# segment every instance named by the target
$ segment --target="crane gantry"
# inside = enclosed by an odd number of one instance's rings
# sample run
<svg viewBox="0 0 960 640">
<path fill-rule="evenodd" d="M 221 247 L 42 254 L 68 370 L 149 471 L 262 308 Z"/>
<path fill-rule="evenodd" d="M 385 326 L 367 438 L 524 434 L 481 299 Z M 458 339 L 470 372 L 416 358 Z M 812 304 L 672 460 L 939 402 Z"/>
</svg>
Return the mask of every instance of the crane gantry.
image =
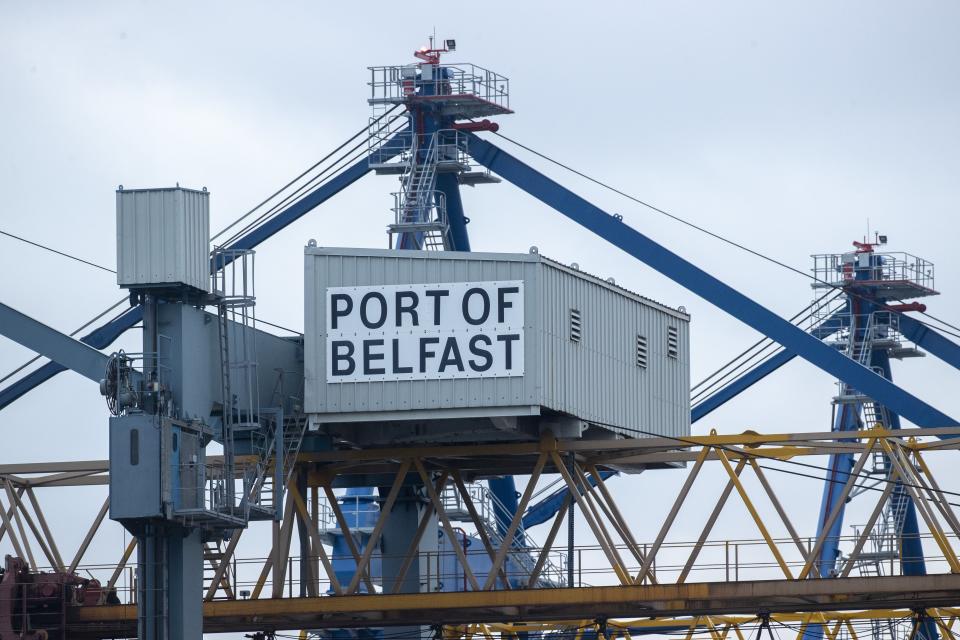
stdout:
<svg viewBox="0 0 960 640">
<path fill-rule="evenodd" d="M 489 118 L 510 114 L 508 79 L 476 65 L 444 63 L 456 42 L 430 43 L 413 64 L 371 68 L 371 120 L 361 157 L 350 163 L 349 153 L 211 252 L 205 240 L 182 273 L 150 275 L 141 245 L 120 244 L 119 284 L 130 292 L 130 307 L 77 341 L 0 303 L 0 332 L 51 360 L 0 391 L 0 409 L 67 368 L 98 382 L 110 408 L 111 460 L 0 466 L 7 504 L 0 504 L 0 537 L 13 545 L 0 586 L 0 637 L 193 638 L 201 632 L 401 628 L 412 637 L 575 633 L 627 638 L 636 633 L 707 632 L 716 640 L 747 625 L 795 624 L 799 635 L 835 637 L 865 620 L 876 638 L 893 632 L 893 620 L 909 618 L 913 637 L 951 636 L 960 600 L 960 562 L 954 549 L 960 534 L 949 478 L 935 478 L 926 458 L 960 447 L 960 423 L 892 382 L 889 355 L 909 340 L 956 368 L 960 346 L 906 313 L 921 309 L 900 299 L 932 293 L 932 265 L 909 266 L 868 243 L 816 275 L 815 282 L 844 294 L 843 307 L 829 307 L 810 332 L 798 327 L 481 136 L 499 129 Z M 254 248 L 371 172 L 399 177 L 387 251 L 382 257 L 440 266 L 439 253 L 480 261 L 496 259 L 471 252 L 460 186 L 507 181 L 777 343 L 784 349 L 682 410 L 679 432 L 663 433 L 661 423 L 624 425 L 554 409 L 546 399 L 522 416 L 507 410 L 376 414 L 331 418 L 309 389 L 319 375 L 310 336 L 281 339 L 256 325 L 253 262 Z M 797 356 L 842 382 L 833 432 L 693 436 L 688 426 Z M 162 233 L 173 244 L 197 239 L 183 224 L 203 230 L 206 193 L 177 189 L 117 191 L 118 218 L 138 242 Z M 612 472 L 687 467 L 687 478 L 653 540 L 641 541 L 606 486 Z M 65 563 L 37 496 L 46 490 L 108 483 L 111 492 L 72 561 Z M 766 478 L 767 463 L 798 464 L 812 456 L 830 456 L 824 500 L 817 532 L 802 532 Z M 670 531 L 705 463 L 719 465 L 727 478 L 696 542 L 672 545 Z M 324 298 L 332 306 L 331 287 L 367 291 L 362 303 L 380 296 L 382 320 L 362 319 L 371 337 L 361 345 L 363 375 L 394 381 L 416 379 L 417 372 L 402 366 L 395 338 L 392 373 L 371 364 L 387 312 L 383 282 L 331 281 Z M 508 297 L 531 289 L 531 279 L 490 289 L 487 281 L 462 283 L 462 320 L 481 336 L 495 296 L 500 325 L 510 325 Z M 100 581 L 77 576 L 87 547 L 108 514 L 134 536 Z M 760 538 L 719 545 L 710 533 L 732 494 L 745 506 Z M 688 364 L 681 327 L 690 317 L 662 305 L 665 358 Z M 867 523 L 850 539 L 840 534 L 844 505 L 855 492 L 878 498 Z M 272 523 L 272 549 L 264 559 L 239 559 L 242 533 L 260 519 Z M 534 254 L 513 262 L 544 265 L 569 279 L 626 299 L 630 292 Z M 588 525 L 596 544 L 556 548 L 561 527 L 576 512 Z M 442 380 L 446 361 L 458 363 L 460 346 L 429 355 L 419 342 L 420 374 Z M 143 353 L 102 353 L 118 336 L 142 321 Z M 634 335 L 631 370 L 646 370 L 654 355 L 649 334 Z M 742 478 L 752 473 L 777 518 L 764 518 Z M 533 502 L 538 481 L 556 475 L 563 489 L 539 506 Z M 585 340 L 584 309 L 569 307 L 570 342 Z M 531 542 L 529 514 L 535 509 L 549 528 L 542 546 Z M 441 324 L 439 275 L 414 283 L 434 296 L 437 326 Z M 396 329 L 419 313 L 396 293 Z M 159 211 L 175 220 L 159 231 L 135 226 Z M 388 435 L 343 425 L 380 421 L 398 428 Z M 493 368 L 500 380 L 528 374 L 508 362 Z M 745 548 L 770 554 L 765 562 L 740 562 Z M 884 562 L 901 565 L 881 576 L 865 570 Z M 426 357 L 440 360 L 439 372 L 425 372 Z M 846 338 L 843 349 L 824 341 L 838 333 Z M 221 444 L 222 456 L 205 455 L 210 442 Z M 291 552 L 295 529 L 300 553 Z"/>
</svg>

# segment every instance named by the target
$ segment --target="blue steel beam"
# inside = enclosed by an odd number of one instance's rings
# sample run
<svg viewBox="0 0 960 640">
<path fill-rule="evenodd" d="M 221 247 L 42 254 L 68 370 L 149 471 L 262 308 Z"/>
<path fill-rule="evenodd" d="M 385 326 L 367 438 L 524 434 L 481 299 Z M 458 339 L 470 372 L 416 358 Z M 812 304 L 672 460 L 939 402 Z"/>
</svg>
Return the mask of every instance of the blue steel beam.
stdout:
<svg viewBox="0 0 960 640">
<path fill-rule="evenodd" d="M 450 238 L 455 251 L 470 251 L 470 243 L 466 226 L 467 222 L 463 207 L 460 189 L 456 173 L 442 173 L 437 176 L 437 189 L 444 193 L 445 199 Z"/>
<path fill-rule="evenodd" d="M 696 422 L 766 377 L 795 358 L 797 354 L 784 349 L 758 364 L 740 376 L 693 407 L 691 411 L 691 424 Z M 842 317 L 842 312 L 838 312 L 813 329 L 810 333 L 817 338 L 822 340 L 836 332 L 845 324 Z"/>
<path fill-rule="evenodd" d="M 368 158 L 364 157 L 324 184 L 233 243 L 227 249 L 247 250 L 254 248 L 361 178 L 370 171 Z M 377 156 L 385 162 L 397 155 L 405 146 L 402 139 L 406 132 L 405 127 L 383 145 Z"/>
<path fill-rule="evenodd" d="M 736 290 L 627 225 L 494 145 L 471 133 L 469 137 L 471 154 L 476 161 L 577 223 L 780 344 L 833 376 L 842 380 L 921 427 L 950 426 L 958 425 L 957 421 L 820 341 Z"/>
<path fill-rule="evenodd" d="M 796 358 L 796 354 L 786 349 L 782 349 L 770 358 L 760 363 L 726 386 L 695 406 L 691 410 L 691 424 L 701 419 L 789 362 Z"/>
<path fill-rule="evenodd" d="M 368 159 L 364 157 L 306 196 L 230 245 L 228 249 L 252 249 L 365 175 L 369 170 Z M 83 343 L 99 349 L 107 347 L 120 335 L 142 319 L 142 308 L 134 307 L 110 322 L 100 327 L 81 339 Z M 25 394 L 64 370 L 63 366 L 50 361 L 35 371 L 0 391 L 0 410 Z M 400 135 L 396 135 L 384 145 L 382 157 L 386 160 L 398 154 L 404 145 L 399 141 Z"/>
<path fill-rule="evenodd" d="M 956 368 L 960 369 L 960 346 L 945 337 L 936 331 L 913 318 L 901 313 L 898 317 L 900 330 L 903 335 L 918 345 L 945 362 Z"/>
</svg>

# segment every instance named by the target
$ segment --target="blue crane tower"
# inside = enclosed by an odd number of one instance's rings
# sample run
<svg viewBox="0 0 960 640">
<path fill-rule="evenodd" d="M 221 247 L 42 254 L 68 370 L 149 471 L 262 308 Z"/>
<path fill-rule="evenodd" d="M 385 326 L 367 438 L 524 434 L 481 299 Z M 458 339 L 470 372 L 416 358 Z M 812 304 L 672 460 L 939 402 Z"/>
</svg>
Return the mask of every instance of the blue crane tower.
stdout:
<svg viewBox="0 0 960 640">
<path fill-rule="evenodd" d="M 459 186 L 499 182 L 489 171 L 471 171 L 467 131 L 497 131 L 498 125 L 486 119 L 478 121 L 473 119 L 509 114 L 509 82 L 506 77 L 473 64 L 441 64 L 441 55 L 455 50 L 455 40 L 445 40 L 443 48 L 435 48 L 432 37 L 429 45 L 413 53 L 421 62 L 411 65 L 371 67 L 371 96 L 368 101 L 373 111 L 372 123 L 377 123 L 386 110 L 405 106 L 407 127 L 394 135 L 390 145 L 379 127 L 372 127 L 370 166 L 377 174 L 398 175 L 401 189 L 394 193 L 393 220 L 388 229 L 391 245 L 398 249 L 417 249 L 469 251 L 470 245 Z"/>
<path fill-rule="evenodd" d="M 369 165 L 378 175 L 397 175 L 401 188 L 394 194 L 393 219 L 387 228 L 391 246 L 400 249 L 471 251 L 467 223 L 459 185 L 473 186 L 501 182 L 488 170 L 471 170 L 468 133 L 479 131 L 497 132 L 499 125 L 486 118 L 514 113 L 509 107 L 509 81 L 505 76 L 471 63 L 442 64 L 442 55 L 456 50 L 456 40 L 446 39 L 439 48 L 431 36 L 430 44 L 415 51 L 414 56 L 421 62 L 404 65 L 371 67 L 369 104 L 372 108 Z M 518 504 L 514 479 L 508 477 L 489 481 L 490 489 L 495 499 L 498 530 L 503 534 Z M 399 106 L 405 107 L 406 127 L 388 137 L 378 125 L 384 113 Z"/>
<path fill-rule="evenodd" d="M 818 305 L 814 317 L 816 326 L 829 321 L 839 322 L 840 328 L 828 343 L 849 358 L 888 380 L 893 380 L 891 361 L 926 355 L 904 335 L 917 333 L 904 312 L 927 310 L 917 299 L 939 294 L 934 288 L 934 265 L 926 260 L 909 254 L 881 251 L 888 241 L 885 235 L 876 234 L 873 241 L 853 242 L 854 251 L 838 254 L 813 255 L 814 289 L 843 292 L 828 303 Z M 818 520 L 817 537 L 827 530 L 826 542 L 817 555 L 817 565 L 821 577 L 837 576 L 845 503 L 857 494 L 894 481 L 882 511 L 867 527 L 871 527 L 871 550 L 857 561 L 863 575 L 884 575 L 886 567 L 898 562 L 903 575 L 926 575 L 926 570 L 914 501 L 888 457 L 878 451 L 857 461 L 849 452 L 830 456 Z M 853 385 L 841 380 L 833 401 L 834 413 L 832 430 L 840 433 L 872 428 L 900 429 L 900 416 L 881 401 L 862 392 Z M 848 496 L 842 490 L 851 474 L 870 477 Z M 935 623 L 927 621 L 921 631 L 925 638 L 937 637 Z M 884 637 L 888 630 L 878 621 L 874 626 L 874 638 Z M 822 635 L 822 627 L 812 627 L 807 635 L 814 638 Z"/>
</svg>

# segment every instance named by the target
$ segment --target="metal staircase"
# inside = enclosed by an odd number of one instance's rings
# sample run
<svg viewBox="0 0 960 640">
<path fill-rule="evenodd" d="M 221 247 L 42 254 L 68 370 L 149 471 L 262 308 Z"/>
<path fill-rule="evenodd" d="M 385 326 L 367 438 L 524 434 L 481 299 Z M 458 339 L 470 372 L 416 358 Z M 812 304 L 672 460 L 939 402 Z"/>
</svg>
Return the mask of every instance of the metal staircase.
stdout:
<svg viewBox="0 0 960 640">
<path fill-rule="evenodd" d="M 175 462 L 179 479 L 178 493 L 174 498 L 173 516 L 191 526 L 200 526 L 220 531 L 245 527 L 250 515 L 248 475 L 237 464 L 237 438 L 260 432 L 255 322 L 254 263 L 253 252 L 246 250 L 227 250 L 217 247 L 211 255 L 215 268 L 210 279 L 213 302 L 217 308 L 217 339 L 220 380 L 220 429 L 184 422 L 176 426 L 174 436 L 179 439 L 180 445 Z M 208 462 L 205 455 L 200 454 L 211 439 L 219 440 L 223 447 L 222 462 Z M 238 490 L 237 477 L 244 477 L 243 489 Z"/>
<path fill-rule="evenodd" d="M 394 234 L 412 234 L 423 249 L 434 250 L 449 249 L 451 245 L 444 193 L 436 189 L 436 179 L 440 162 L 441 131 L 428 136 L 411 136 L 412 147 L 407 156 L 405 171 L 400 178 L 402 190 L 394 193 L 394 222 L 387 227 L 392 247 Z M 404 248 L 419 248 L 412 246 Z"/>
<path fill-rule="evenodd" d="M 214 264 L 218 267 L 213 276 L 213 293 L 218 299 L 219 356 L 221 377 L 224 460 L 223 479 L 226 506 L 236 505 L 248 520 L 280 519 L 283 493 L 296 462 L 307 424 L 303 415 L 285 416 L 283 410 L 282 377 L 277 381 L 282 393 L 272 399 L 278 406 L 274 408 L 260 407 L 256 348 L 254 270 L 253 251 L 216 249 L 213 254 Z M 235 463 L 238 439 L 244 439 L 250 446 L 239 467 Z M 243 490 L 238 492 L 234 485 L 237 476 L 243 477 Z"/>
<path fill-rule="evenodd" d="M 256 460 L 255 465 L 256 473 L 249 483 L 251 500 L 250 510 L 251 520 L 264 519 L 279 519 L 282 515 L 283 494 L 292 476 L 308 422 L 305 416 L 299 415 L 272 421 L 252 443 Z"/>
</svg>

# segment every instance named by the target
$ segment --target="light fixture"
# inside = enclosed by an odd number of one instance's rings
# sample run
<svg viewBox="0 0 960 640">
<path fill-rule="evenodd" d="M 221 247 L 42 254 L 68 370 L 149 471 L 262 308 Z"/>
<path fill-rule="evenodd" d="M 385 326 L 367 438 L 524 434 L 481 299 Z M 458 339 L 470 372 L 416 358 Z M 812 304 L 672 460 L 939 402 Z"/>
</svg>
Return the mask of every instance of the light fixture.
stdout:
<svg viewBox="0 0 960 640">
<path fill-rule="evenodd" d="M 445 48 L 449 51 L 455 51 L 456 49 L 456 41 L 453 39 L 449 39 L 445 40 Z"/>
</svg>

